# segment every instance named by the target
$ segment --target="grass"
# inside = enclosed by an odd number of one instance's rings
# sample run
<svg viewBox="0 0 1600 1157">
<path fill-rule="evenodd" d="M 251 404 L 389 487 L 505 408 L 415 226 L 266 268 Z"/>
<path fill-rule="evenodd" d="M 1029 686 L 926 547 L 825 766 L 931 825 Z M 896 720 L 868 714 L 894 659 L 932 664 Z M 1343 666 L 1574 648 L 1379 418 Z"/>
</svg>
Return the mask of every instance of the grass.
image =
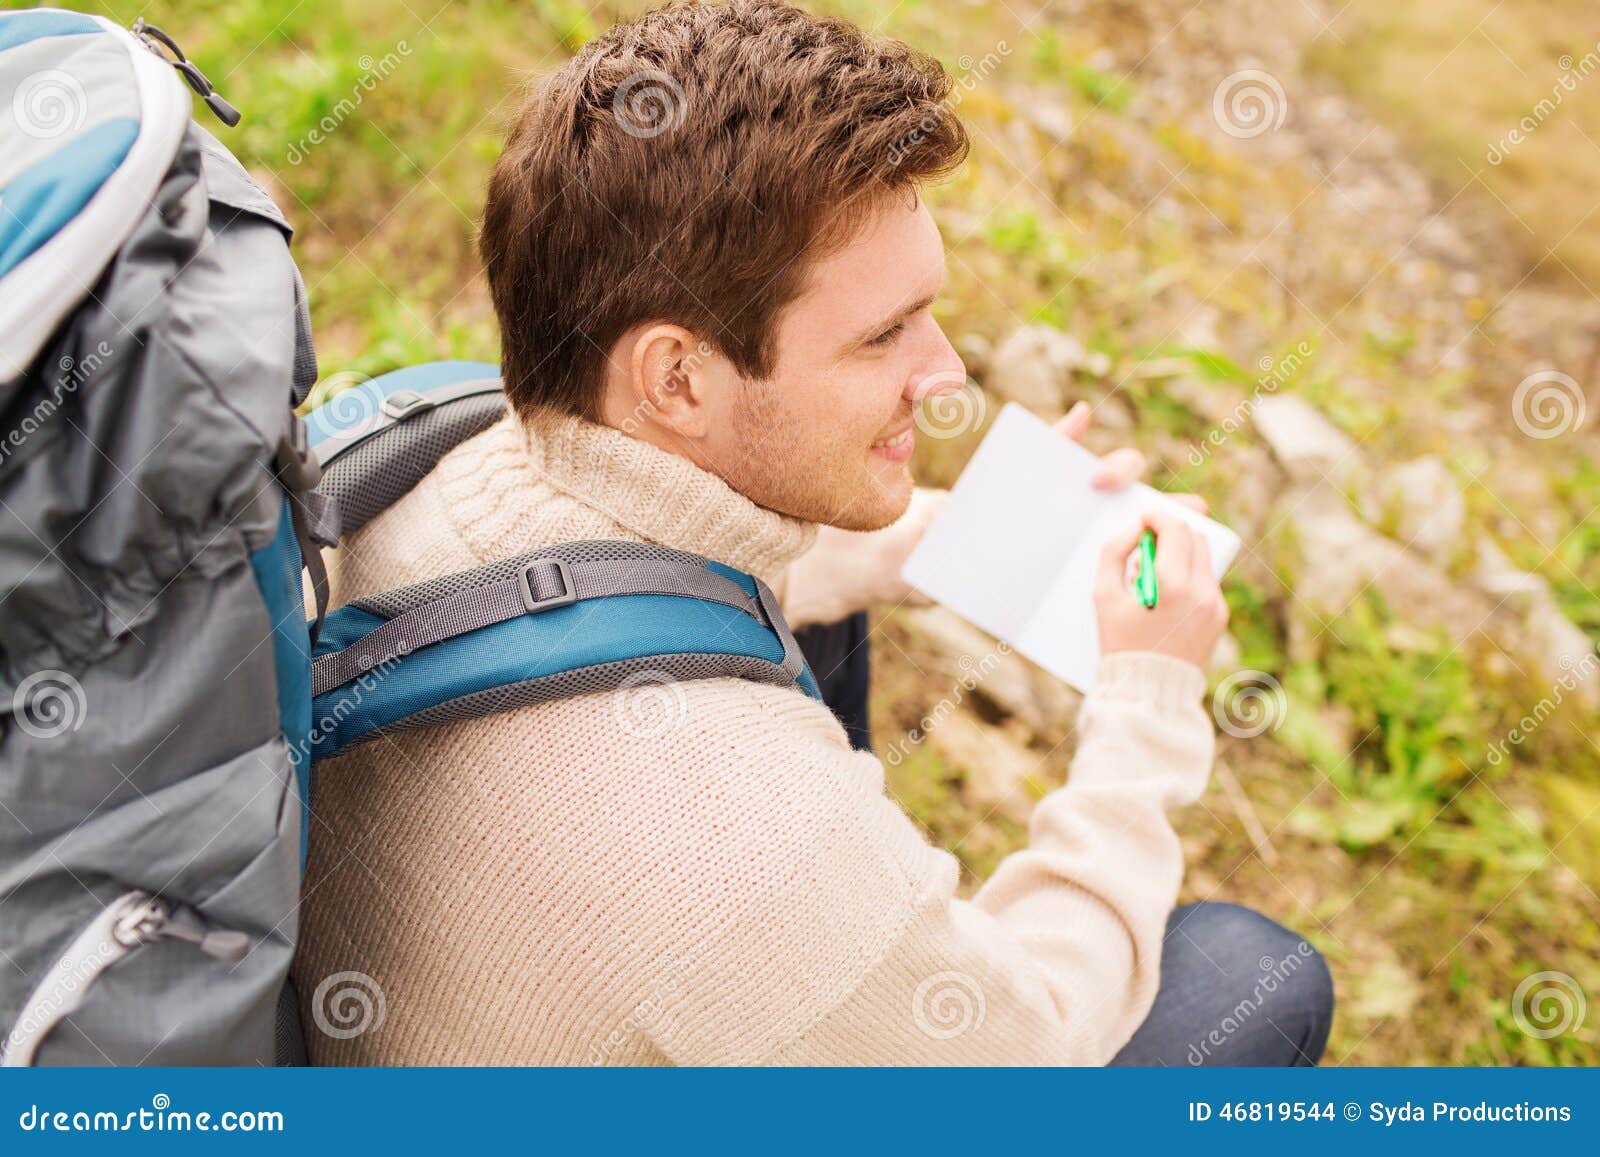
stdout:
<svg viewBox="0 0 1600 1157">
<path fill-rule="evenodd" d="M 1258 364 L 1310 339 L 1318 354 L 1284 389 L 1313 400 L 1382 462 L 1433 449 L 1468 467 L 1474 524 L 1492 525 L 1516 560 L 1543 573 L 1571 618 L 1600 638 L 1600 468 L 1569 444 L 1550 443 L 1532 468 L 1486 447 L 1456 448 L 1436 418 L 1485 394 L 1487 372 L 1420 362 L 1429 323 L 1419 311 L 1351 309 L 1334 269 L 1363 238 L 1339 231 L 1310 178 L 1219 141 L 1107 58 L 1133 8 L 1019 30 L 1003 8 L 984 4 L 846 0 L 822 6 L 910 40 L 954 66 L 1006 40 L 1011 50 L 960 105 L 975 142 L 971 165 L 928 197 L 945 229 L 951 274 L 938 314 L 952 332 L 998 340 L 1024 319 L 1057 323 L 1114 358 L 1113 378 L 1076 387 L 1096 400 L 1117 392 L 1130 402 L 1160 486 L 1199 485 L 1226 521 L 1248 519 L 1257 444 L 1241 429 L 1196 470 L 1184 452 L 1208 427 L 1189 399 L 1209 391 L 1230 405 L 1251 395 Z M 1243 667 L 1265 672 L 1282 686 L 1287 710 L 1278 729 L 1246 743 L 1224 736 L 1220 756 L 1268 838 L 1251 837 L 1236 798 L 1216 788 L 1182 822 L 1190 869 L 1186 895 L 1245 901 L 1304 931 L 1333 962 L 1342 1004 L 1329 1057 L 1348 1063 L 1600 1063 L 1596 1020 L 1552 1040 L 1523 1032 L 1510 1003 L 1521 978 L 1544 969 L 1567 971 L 1600 1003 L 1599 753 L 1570 704 L 1492 766 L 1485 754 L 1550 689 L 1478 639 L 1463 647 L 1409 629 L 1379 603 L 1365 599 L 1329 625 L 1308 621 L 1294 594 L 1293 536 L 1260 518 L 1259 561 L 1238 568 L 1226 585 Z M 122 21 L 141 15 L 169 30 L 247 118 L 234 132 L 210 126 L 269 185 L 295 224 L 324 374 L 370 374 L 435 357 L 496 358 L 497 334 L 474 249 L 476 213 L 518 85 L 639 4 L 514 3 L 360 0 L 239 5 L 228 0 L 105 4 Z M 1580 282 L 1600 265 L 1600 216 L 1584 221 L 1600 171 L 1600 100 L 1572 101 L 1498 167 L 1482 162 L 1483 146 L 1556 79 L 1535 62 L 1581 52 L 1582 0 L 1509 0 L 1474 28 L 1493 0 L 1398 4 L 1355 0 L 1315 59 L 1404 132 L 1452 190 L 1468 179 L 1518 239 L 1525 268 Z M 908 811 L 961 860 L 969 889 L 1026 838 L 1019 825 L 967 802 L 963 774 L 926 743 L 888 771 L 889 787 Z M 947 688 L 917 665 L 917 638 L 893 612 L 879 622 L 874 723 L 881 741 L 904 733 Z M 1237 258 L 1266 231 L 1250 222 L 1265 206 L 1285 219 L 1311 273 L 1300 279 Z M 951 483 L 982 433 L 921 447 L 918 468 L 927 483 Z M 1044 786 L 1066 777 L 1071 721 L 1032 739 Z M 1029 115 L 1042 101 L 1072 128 L 1062 140 Z M 1388 275 L 1369 290 L 1406 303 L 1419 294 Z M 1127 370 L 1161 358 L 1172 377 L 1132 377 Z M 1213 314 L 1210 335 L 1179 324 Z M 1524 65 L 1498 64 L 1497 43 Z"/>
<path fill-rule="evenodd" d="M 1391 0 L 1352 0 L 1315 45 L 1315 61 L 1364 101 L 1377 117 L 1401 130 L 1449 194 L 1468 186 L 1476 197 L 1500 204 L 1525 265 L 1544 279 L 1582 287 L 1600 280 L 1600 215 L 1593 214 L 1595 180 L 1600 174 L 1600 34 L 1593 22 L 1593 5 L 1585 0 L 1432 0 L 1398 4 Z M 1513 130 L 1525 134 L 1520 143 L 1508 139 Z"/>
</svg>

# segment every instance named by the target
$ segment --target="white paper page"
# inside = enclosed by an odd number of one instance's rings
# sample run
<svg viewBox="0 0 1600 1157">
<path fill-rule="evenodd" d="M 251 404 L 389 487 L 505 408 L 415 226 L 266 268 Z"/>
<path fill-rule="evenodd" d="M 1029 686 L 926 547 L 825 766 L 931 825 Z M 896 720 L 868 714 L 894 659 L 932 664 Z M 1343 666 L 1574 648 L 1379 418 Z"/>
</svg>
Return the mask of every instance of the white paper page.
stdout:
<svg viewBox="0 0 1600 1157">
<path fill-rule="evenodd" d="M 1092 489 L 1089 481 L 1100 460 L 1021 406 L 1007 404 L 952 491 L 949 503 L 903 567 L 903 577 L 912 585 L 1007 643 L 1086 694 L 1094 688 L 1099 652 L 1092 591 L 1099 550 L 1107 538 L 1133 524 L 1146 509 L 1161 508 L 1200 530 L 1208 541 L 1214 572 L 1220 576 L 1237 553 L 1241 541 L 1232 531 L 1140 483 L 1111 495 Z"/>
<path fill-rule="evenodd" d="M 1050 452 L 1066 441 L 1021 406 L 1006 405 L 952 489 L 946 506 L 901 569 L 906 581 L 986 631 L 1014 645 L 1073 551 L 1074 523 L 1080 516 L 1080 488 Z"/>
<path fill-rule="evenodd" d="M 1237 553 L 1241 542 L 1234 532 L 1141 484 L 1112 495 L 1096 495 L 1096 513 L 1084 529 L 1074 551 L 1016 641 L 1017 649 L 1085 694 L 1094 688 L 1099 662 L 1098 619 L 1093 600 L 1093 588 L 1101 548 L 1108 539 L 1136 524 L 1145 512 L 1158 509 L 1174 515 L 1201 532 L 1208 546 L 1213 574 L 1220 578 Z"/>
</svg>

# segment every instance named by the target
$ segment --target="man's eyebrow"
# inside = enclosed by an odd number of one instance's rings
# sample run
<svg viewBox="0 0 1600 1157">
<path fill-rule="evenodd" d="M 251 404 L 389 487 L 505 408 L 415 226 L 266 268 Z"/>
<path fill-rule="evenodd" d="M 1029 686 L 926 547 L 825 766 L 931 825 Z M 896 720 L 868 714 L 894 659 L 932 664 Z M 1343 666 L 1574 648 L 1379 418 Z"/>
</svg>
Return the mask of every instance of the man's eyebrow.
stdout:
<svg viewBox="0 0 1600 1157">
<path fill-rule="evenodd" d="M 935 290 L 898 311 L 892 316 L 864 329 L 846 342 L 845 346 L 846 350 L 853 350 L 873 338 L 887 331 L 906 319 L 931 306 L 937 298 L 939 290 Z"/>
</svg>

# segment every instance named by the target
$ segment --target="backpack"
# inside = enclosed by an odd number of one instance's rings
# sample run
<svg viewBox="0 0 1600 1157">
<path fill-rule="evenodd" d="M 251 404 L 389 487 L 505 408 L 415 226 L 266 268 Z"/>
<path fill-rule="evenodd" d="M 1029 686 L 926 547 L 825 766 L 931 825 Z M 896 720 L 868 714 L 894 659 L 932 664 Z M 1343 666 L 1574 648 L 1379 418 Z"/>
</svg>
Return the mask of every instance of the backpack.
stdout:
<svg viewBox="0 0 1600 1157">
<path fill-rule="evenodd" d="M 315 763 L 380 735 L 648 681 L 738 676 L 821 695 L 771 592 L 758 578 L 693 554 L 635 542 L 575 541 L 328 609 L 320 551 L 403 497 L 452 448 L 498 421 L 507 409 L 496 366 L 460 361 L 410 367 L 368 381 L 297 417 L 317 374 L 304 287 L 288 252 L 289 224 L 235 158 L 192 118 L 180 75 L 226 124 L 239 117 L 166 34 L 139 21 L 130 32 L 96 16 L 41 9 L 0 15 L 0 120 L 0 667 L 0 959 L 0 1064 L 266 1064 L 303 1054 L 297 1006 L 286 980 L 294 948 Z M 316 592 L 316 617 L 306 619 L 303 574 Z"/>
</svg>

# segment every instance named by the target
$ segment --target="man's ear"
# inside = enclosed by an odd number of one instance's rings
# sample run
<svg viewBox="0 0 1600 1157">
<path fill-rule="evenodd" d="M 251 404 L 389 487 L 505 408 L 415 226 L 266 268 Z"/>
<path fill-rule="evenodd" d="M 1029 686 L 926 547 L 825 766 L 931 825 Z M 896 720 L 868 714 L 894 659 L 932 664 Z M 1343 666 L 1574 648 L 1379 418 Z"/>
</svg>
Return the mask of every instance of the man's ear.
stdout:
<svg viewBox="0 0 1600 1157">
<path fill-rule="evenodd" d="M 610 423 L 635 436 L 652 434 L 696 440 L 705 436 L 709 428 L 709 411 L 705 376 L 700 372 L 710 352 L 687 328 L 659 321 L 635 329 L 620 342 L 614 363 L 616 371 L 607 418 Z"/>
</svg>

